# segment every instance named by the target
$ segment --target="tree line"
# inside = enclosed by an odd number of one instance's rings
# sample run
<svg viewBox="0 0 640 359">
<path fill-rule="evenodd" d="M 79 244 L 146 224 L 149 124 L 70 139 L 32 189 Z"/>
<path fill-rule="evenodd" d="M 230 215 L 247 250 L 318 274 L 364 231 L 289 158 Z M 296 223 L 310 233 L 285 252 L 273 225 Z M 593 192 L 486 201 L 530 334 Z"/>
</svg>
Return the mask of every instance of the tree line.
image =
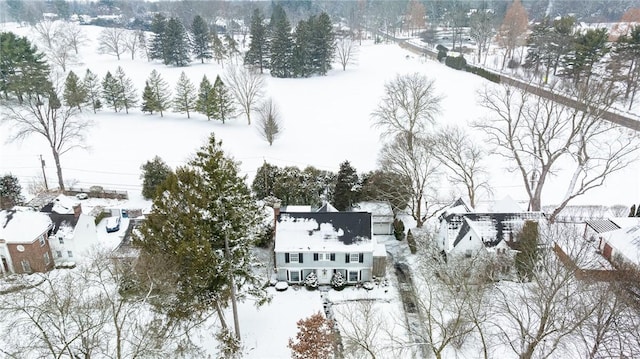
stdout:
<svg viewBox="0 0 640 359">
<path fill-rule="evenodd" d="M 279 4 L 275 4 L 269 23 L 265 24 L 264 16 L 259 9 L 255 9 L 251 18 L 250 33 L 250 44 L 244 58 L 244 63 L 259 68 L 261 73 L 266 69 L 270 70 L 270 74 L 275 77 L 308 77 L 315 74 L 325 75 L 331 67 L 335 50 L 335 36 L 329 16 L 324 12 L 317 16 L 311 16 L 306 20 L 299 21 L 293 31 L 284 8 Z"/>
</svg>

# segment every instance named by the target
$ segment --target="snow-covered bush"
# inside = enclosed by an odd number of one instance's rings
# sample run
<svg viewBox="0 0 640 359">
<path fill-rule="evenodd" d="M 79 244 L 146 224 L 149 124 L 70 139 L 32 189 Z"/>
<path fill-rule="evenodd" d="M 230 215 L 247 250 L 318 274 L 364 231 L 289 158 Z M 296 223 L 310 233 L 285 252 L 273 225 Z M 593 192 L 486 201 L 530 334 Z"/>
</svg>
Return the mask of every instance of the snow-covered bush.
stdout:
<svg viewBox="0 0 640 359">
<path fill-rule="evenodd" d="M 305 279 L 304 283 L 307 288 L 310 289 L 314 289 L 318 287 L 318 280 L 317 276 L 315 272 L 310 272 Z"/>
<path fill-rule="evenodd" d="M 332 277 L 331 281 L 331 285 L 334 289 L 338 290 L 342 290 L 345 287 L 346 283 L 344 279 L 344 278 L 340 272 L 336 272 Z"/>
</svg>

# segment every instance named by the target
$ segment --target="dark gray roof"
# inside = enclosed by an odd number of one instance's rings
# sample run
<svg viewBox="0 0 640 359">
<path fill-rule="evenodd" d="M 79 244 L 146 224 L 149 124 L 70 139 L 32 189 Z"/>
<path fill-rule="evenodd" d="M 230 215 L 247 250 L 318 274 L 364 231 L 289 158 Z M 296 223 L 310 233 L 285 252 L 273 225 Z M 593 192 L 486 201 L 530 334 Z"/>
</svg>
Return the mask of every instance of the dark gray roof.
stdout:
<svg viewBox="0 0 640 359">
<path fill-rule="evenodd" d="M 620 227 L 615 223 L 608 219 L 602 219 L 598 220 L 589 220 L 585 221 L 588 226 L 598 233 L 602 233 L 620 229 Z"/>
<path fill-rule="evenodd" d="M 342 230 L 343 235 L 338 237 L 338 240 L 346 245 L 352 244 L 360 240 L 368 240 L 372 238 L 371 225 L 371 214 L 367 212 L 281 212 L 278 217 L 278 223 L 284 215 L 291 218 L 302 219 L 311 219 L 318 223 L 316 230 L 320 230 L 319 225 L 323 223 L 331 223 L 336 230 Z"/>
</svg>

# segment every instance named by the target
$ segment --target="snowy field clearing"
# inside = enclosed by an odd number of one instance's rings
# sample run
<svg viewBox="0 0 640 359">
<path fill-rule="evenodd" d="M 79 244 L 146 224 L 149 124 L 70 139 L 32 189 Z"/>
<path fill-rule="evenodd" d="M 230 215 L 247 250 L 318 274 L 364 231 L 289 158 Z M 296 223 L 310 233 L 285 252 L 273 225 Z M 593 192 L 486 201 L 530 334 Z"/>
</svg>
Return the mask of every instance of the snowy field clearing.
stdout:
<svg viewBox="0 0 640 359">
<path fill-rule="evenodd" d="M 444 96 L 439 122 L 443 124 L 456 123 L 465 126 L 487 114 L 477 103 L 476 91 L 492 84 L 480 77 L 454 70 L 434 61 L 426 61 L 392 44 L 375 45 L 365 41 L 358 55 L 358 63 L 347 67 L 347 71 L 333 69 L 327 76 L 298 79 L 277 79 L 266 76 L 267 94 L 278 104 L 285 130 L 271 148 L 241 116 L 224 124 L 207 120 L 203 115 L 195 114 L 188 120 L 184 114 L 168 113 L 164 116 L 143 114 L 139 109 L 117 113 L 104 109 L 96 115 L 84 111 L 83 115 L 96 123 L 87 136 L 87 150 L 75 149 L 61 157 L 66 180 L 81 186 L 101 185 L 105 188 L 127 190 L 134 199 L 141 189 L 140 165 L 157 154 L 173 167 L 183 164 L 212 131 L 223 141 L 223 147 L 241 163 L 241 170 L 250 180 L 258 167 L 265 161 L 276 165 L 304 167 L 308 165 L 337 172 L 340 163 L 348 159 L 359 172 L 376 169 L 377 153 L 381 146 L 378 129 L 372 128 L 370 115 L 382 96 L 384 83 L 400 73 L 420 72 L 435 79 L 437 91 Z M 101 27 L 85 26 L 90 42 L 80 49 L 80 62 L 71 69 L 82 76 L 87 68 L 101 76 L 121 65 L 140 93 L 145 80 L 153 69 L 157 69 L 172 88 L 183 70 L 196 85 L 206 73 L 211 80 L 224 71 L 223 65 L 193 63 L 190 67 L 176 68 L 125 56 L 119 61 L 113 56 L 98 54 L 97 41 Z M 10 172 L 19 177 L 26 189 L 30 181 L 41 176 L 39 154 L 47 161 L 47 175 L 51 183 L 56 181 L 52 157 L 43 138 L 33 137 L 21 143 L 6 143 L 11 128 L 3 125 L 0 134 L 0 173 Z M 624 204 L 639 197 L 640 187 L 634 179 L 640 172 L 638 163 L 610 177 L 606 185 L 573 202 L 583 204 Z M 508 195 L 519 201 L 526 201 L 526 195 L 518 178 L 506 171 L 503 159 L 492 155 L 488 159 L 494 196 L 498 199 Z M 548 183 L 543 196 L 543 204 L 552 204 L 564 193 L 563 185 L 568 179 L 560 173 Z M 11 30 L 21 35 L 33 36 L 28 29 L 5 23 L 1 31 Z M 463 193 L 442 182 L 439 191 L 445 195 Z M 473 140 L 483 142 L 479 133 Z M 481 200 L 491 200 L 485 195 Z"/>
</svg>

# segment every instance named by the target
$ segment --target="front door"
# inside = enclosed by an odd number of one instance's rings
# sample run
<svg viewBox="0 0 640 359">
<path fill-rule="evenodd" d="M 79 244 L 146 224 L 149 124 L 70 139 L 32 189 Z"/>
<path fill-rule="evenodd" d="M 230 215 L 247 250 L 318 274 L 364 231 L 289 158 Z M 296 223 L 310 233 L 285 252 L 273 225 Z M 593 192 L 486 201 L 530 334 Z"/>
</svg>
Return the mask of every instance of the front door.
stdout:
<svg viewBox="0 0 640 359">
<path fill-rule="evenodd" d="M 321 284 L 329 284 L 331 280 L 333 270 L 323 269 L 319 269 L 318 271 L 317 269 L 318 283 Z"/>
</svg>

